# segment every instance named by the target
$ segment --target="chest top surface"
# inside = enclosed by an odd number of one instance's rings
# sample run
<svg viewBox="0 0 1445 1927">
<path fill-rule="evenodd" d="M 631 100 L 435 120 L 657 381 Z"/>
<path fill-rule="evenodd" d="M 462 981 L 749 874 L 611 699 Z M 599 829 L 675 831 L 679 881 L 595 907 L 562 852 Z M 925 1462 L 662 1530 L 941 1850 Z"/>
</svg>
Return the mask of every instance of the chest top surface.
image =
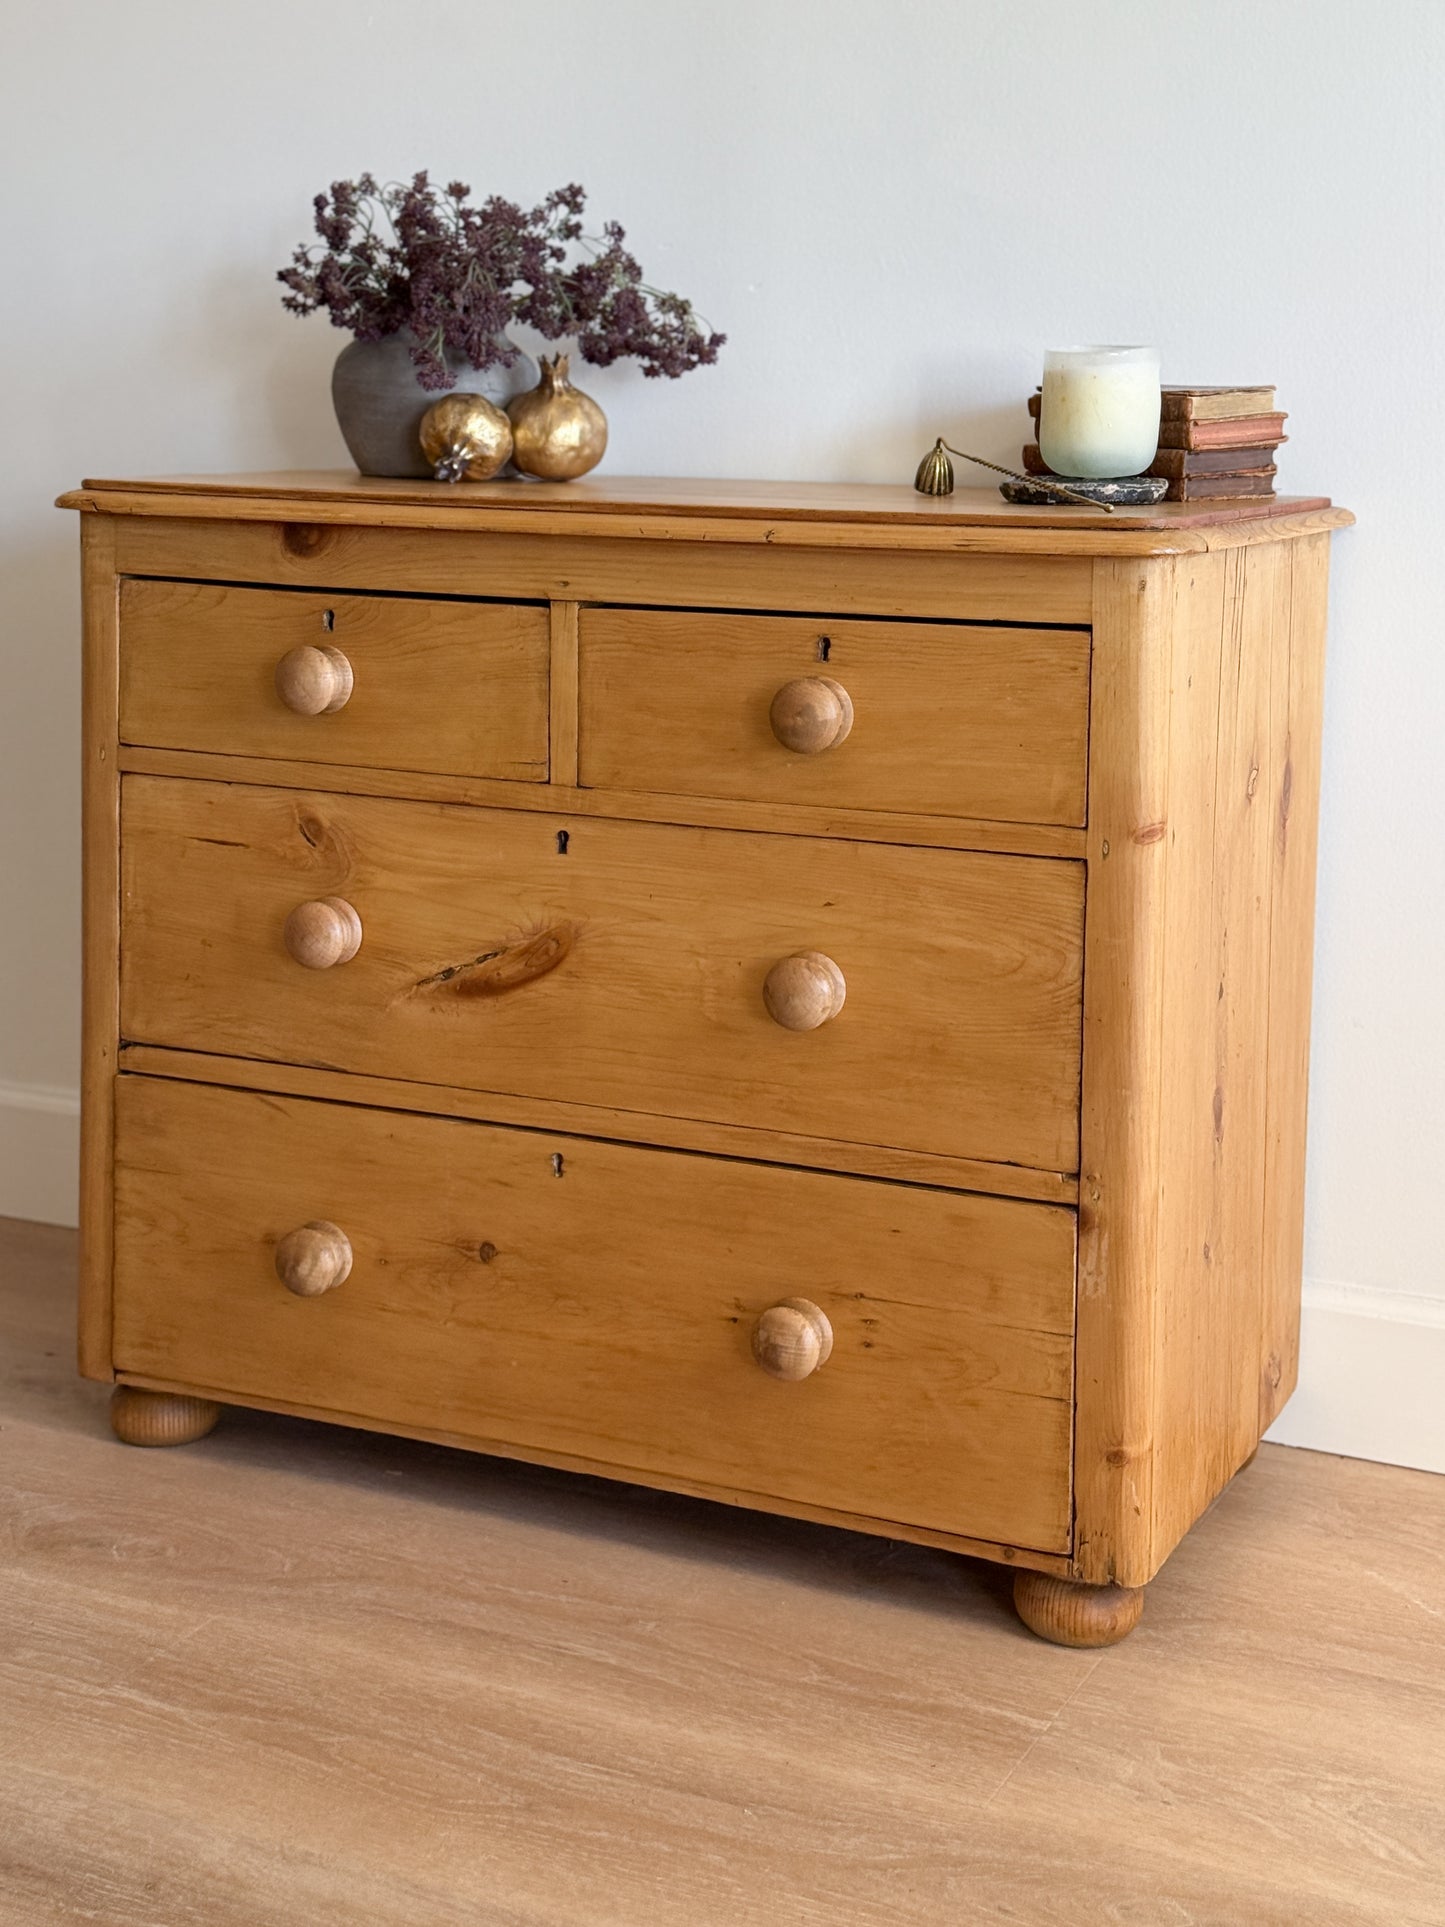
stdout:
<svg viewBox="0 0 1445 1927">
<path fill-rule="evenodd" d="M 1009 505 L 992 488 L 961 488 L 946 497 L 922 497 L 909 485 L 616 477 L 563 484 L 501 482 L 451 485 L 370 477 L 336 469 L 128 479 L 93 478 L 59 499 L 62 506 L 100 513 L 218 519 L 300 519 L 377 526 L 547 533 L 816 547 L 1114 556 L 1186 554 L 1325 531 L 1348 525 L 1354 517 L 1322 496 L 1281 496 L 1269 502 L 1164 503 L 1136 511 Z"/>
</svg>

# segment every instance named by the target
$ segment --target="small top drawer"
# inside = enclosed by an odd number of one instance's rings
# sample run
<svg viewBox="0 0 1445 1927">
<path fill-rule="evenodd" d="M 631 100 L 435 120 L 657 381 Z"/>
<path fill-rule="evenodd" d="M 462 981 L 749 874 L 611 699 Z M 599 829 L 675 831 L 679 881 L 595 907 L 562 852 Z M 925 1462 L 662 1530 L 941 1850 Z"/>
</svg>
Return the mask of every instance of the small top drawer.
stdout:
<svg viewBox="0 0 1445 1927">
<path fill-rule="evenodd" d="M 1077 826 L 1085 821 L 1089 662 L 1089 631 L 584 607 L 579 629 L 580 781 L 588 786 L 830 807 L 978 817 L 1001 821 Z"/>
<path fill-rule="evenodd" d="M 280 759 L 545 782 L 548 769 L 548 615 L 543 607 L 391 596 L 347 595 L 134 579 L 121 585 L 120 734 L 126 744 Z"/>
</svg>

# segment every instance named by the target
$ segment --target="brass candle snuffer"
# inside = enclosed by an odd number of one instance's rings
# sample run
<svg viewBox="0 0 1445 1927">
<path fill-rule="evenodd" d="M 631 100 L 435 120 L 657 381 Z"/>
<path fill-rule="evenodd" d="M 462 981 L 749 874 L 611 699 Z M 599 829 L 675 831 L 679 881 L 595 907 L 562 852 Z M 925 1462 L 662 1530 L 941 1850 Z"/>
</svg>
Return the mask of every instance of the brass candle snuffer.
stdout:
<svg viewBox="0 0 1445 1927">
<path fill-rule="evenodd" d="M 950 494 L 954 488 L 954 470 L 948 454 L 958 455 L 961 459 L 1001 474 L 1032 489 L 1036 488 L 1079 506 L 1112 514 L 1114 505 L 1090 497 L 1046 476 L 1030 476 L 952 447 L 940 436 L 921 462 L 915 476 L 914 487 L 920 493 L 938 496 Z"/>
</svg>

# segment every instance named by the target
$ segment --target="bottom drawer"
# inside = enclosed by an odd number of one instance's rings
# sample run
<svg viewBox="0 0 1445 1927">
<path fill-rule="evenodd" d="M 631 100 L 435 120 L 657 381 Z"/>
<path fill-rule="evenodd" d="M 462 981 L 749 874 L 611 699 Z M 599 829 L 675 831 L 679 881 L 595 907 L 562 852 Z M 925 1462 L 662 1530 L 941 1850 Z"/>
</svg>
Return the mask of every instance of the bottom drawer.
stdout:
<svg viewBox="0 0 1445 1927">
<path fill-rule="evenodd" d="M 1050 1552 L 1069 1549 L 1075 1217 L 1060 1208 L 350 1106 L 124 1075 L 118 1083 L 114 1365 L 123 1373 L 459 1436 L 496 1449 L 586 1458 L 615 1473 L 821 1507 Z M 832 1328 L 832 1354 L 802 1380 L 780 1381 L 754 1361 L 752 1333 L 765 1310 L 794 1297 L 820 1306 Z M 316 1219 L 339 1226 L 351 1248 L 350 1274 L 322 1295 L 299 1297 L 278 1278 L 277 1241 Z"/>
</svg>

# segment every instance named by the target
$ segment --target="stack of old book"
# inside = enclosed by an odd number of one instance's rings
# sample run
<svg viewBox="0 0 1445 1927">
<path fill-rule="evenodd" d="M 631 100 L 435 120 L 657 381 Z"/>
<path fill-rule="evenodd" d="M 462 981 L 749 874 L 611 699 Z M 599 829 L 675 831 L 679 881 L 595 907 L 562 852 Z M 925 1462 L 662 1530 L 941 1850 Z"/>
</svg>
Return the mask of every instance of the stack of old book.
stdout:
<svg viewBox="0 0 1445 1927">
<path fill-rule="evenodd" d="M 1145 474 L 1168 479 L 1167 499 L 1181 501 L 1241 498 L 1274 499 L 1276 470 L 1275 453 L 1284 440 L 1285 415 L 1277 410 L 1274 386 L 1243 387 L 1167 386 L 1162 389 L 1160 442 L 1156 457 Z M 1035 439 L 1023 448 L 1023 466 L 1029 474 L 1049 474 Z M 1041 395 L 1037 392 L 1028 399 L 1036 437 Z"/>
</svg>

